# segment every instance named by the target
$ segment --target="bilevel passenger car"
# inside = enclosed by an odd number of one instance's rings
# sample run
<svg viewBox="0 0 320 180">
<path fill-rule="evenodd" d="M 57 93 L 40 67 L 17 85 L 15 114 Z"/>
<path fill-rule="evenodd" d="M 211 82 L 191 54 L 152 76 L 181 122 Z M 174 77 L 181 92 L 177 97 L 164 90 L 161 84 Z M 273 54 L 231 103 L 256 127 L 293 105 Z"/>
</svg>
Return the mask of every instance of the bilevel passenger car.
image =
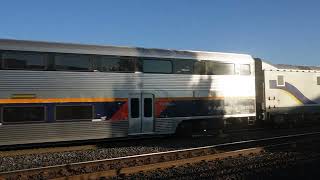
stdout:
<svg viewBox="0 0 320 180">
<path fill-rule="evenodd" d="M 113 138 L 147 134 L 173 134 L 178 129 L 186 130 L 200 128 L 223 128 L 226 123 L 225 119 L 240 119 L 253 124 L 256 115 L 255 70 L 255 61 L 250 55 L 193 51 L 185 51 L 88 45 L 11 40 L 0 40 L 0 123 L 0 145 L 7 145 L 108 138 Z"/>
</svg>

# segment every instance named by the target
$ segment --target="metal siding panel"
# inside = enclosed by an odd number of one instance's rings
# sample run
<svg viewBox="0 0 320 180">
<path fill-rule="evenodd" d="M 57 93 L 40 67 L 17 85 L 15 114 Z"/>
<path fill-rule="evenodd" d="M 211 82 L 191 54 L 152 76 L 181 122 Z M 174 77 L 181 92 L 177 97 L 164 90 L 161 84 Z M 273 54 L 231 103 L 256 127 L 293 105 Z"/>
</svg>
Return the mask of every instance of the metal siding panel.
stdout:
<svg viewBox="0 0 320 180">
<path fill-rule="evenodd" d="M 161 97 L 175 97 L 180 95 L 172 95 L 171 93 L 178 91 L 195 91 L 196 94 L 201 91 L 207 91 L 207 94 L 200 95 L 200 97 L 206 97 L 211 96 L 210 92 L 215 91 L 212 95 L 217 96 L 250 96 L 255 97 L 255 80 L 254 76 L 222 76 L 188 75 L 162 74 L 144 74 L 142 78 L 143 86 L 143 90 L 154 91 L 158 93 L 162 93 L 164 96 Z M 185 97 L 190 97 L 191 93 L 189 95 Z"/>
<path fill-rule="evenodd" d="M 95 139 L 105 138 L 124 137 L 128 136 L 128 121 L 122 121 L 116 122 L 104 121 L 98 122 L 84 121 L 82 122 L 70 122 L 50 123 L 34 124 L 12 125 L 4 125 L 0 126 L 0 145 L 22 144 L 31 143 L 53 142 L 58 141 L 70 141 L 74 140 Z"/>
<path fill-rule="evenodd" d="M 109 90 L 128 89 L 133 90 L 137 88 L 137 84 L 139 75 L 132 73 L 112 73 L 90 72 L 68 72 L 46 71 L 28 71 L 6 70 L 1 70 L 0 75 L 1 75 L 0 84 L 0 91 L 10 90 L 23 91 L 36 91 L 40 90 L 47 91 L 54 90 L 52 91 L 61 90 L 67 91 L 70 90 Z"/>
<path fill-rule="evenodd" d="M 175 133 L 176 128 L 180 121 L 179 120 L 171 119 L 155 119 L 155 129 L 156 133 L 160 133 L 162 134 L 169 133 L 167 134 L 171 133 Z"/>
<path fill-rule="evenodd" d="M 214 95 L 221 96 L 255 96 L 254 77 L 232 76 L 227 77 L 223 76 L 212 76 L 186 75 L 187 76 L 168 74 L 169 75 L 151 74 L 124 74 L 120 73 L 70 72 L 52 72 L 30 71 L 0 71 L 0 98 L 8 98 L 14 93 L 25 93 L 36 94 L 38 98 L 61 98 L 66 97 L 70 98 L 75 97 L 127 97 L 128 91 L 134 92 L 142 90 L 151 92 L 160 97 L 175 97 L 183 95 L 187 97 L 193 96 L 193 91 L 215 91 Z M 176 93 L 179 90 L 181 94 Z"/>
</svg>

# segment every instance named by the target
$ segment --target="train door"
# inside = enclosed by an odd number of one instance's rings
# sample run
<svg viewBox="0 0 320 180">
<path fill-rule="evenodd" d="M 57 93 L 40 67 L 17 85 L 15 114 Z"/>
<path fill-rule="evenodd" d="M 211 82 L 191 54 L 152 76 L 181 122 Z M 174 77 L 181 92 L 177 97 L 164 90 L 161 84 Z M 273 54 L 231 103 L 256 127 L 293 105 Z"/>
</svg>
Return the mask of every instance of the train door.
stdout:
<svg viewBox="0 0 320 180">
<path fill-rule="evenodd" d="M 134 135 L 132 134 L 137 134 L 152 133 L 154 130 L 154 96 L 151 94 L 140 93 L 138 94 L 131 94 L 129 98 L 129 134 Z"/>
<path fill-rule="evenodd" d="M 131 94 L 129 98 L 129 134 L 136 134 L 141 133 L 141 94 Z"/>
<path fill-rule="evenodd" d="M 149 133 L 154 131 L 154 101 L 153 94 L 142 94 L 142 119 L 141 117 L 142 123 L 142 133 Z"/>
</svg>

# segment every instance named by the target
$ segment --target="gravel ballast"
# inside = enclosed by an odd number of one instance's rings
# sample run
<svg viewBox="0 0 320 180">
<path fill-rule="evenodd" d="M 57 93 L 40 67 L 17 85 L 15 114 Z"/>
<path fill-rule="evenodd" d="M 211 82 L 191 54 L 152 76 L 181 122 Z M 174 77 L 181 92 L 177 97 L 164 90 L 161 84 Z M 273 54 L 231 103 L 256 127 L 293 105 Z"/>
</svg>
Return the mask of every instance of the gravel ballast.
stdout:
<svg viewBox="0 0 320 180">
<path fill-rule="evenodd" d="M 138 139 L 119 142 L 107 142 L 99 145 L 97 149 L 78 151 L 35 154 L 2 157 L 0 157 L 0 172 L 15 171 L 13 170 L 26 169 L 40 167 L 57 165 L 88 161 L 94 160 L 111 158 L 127 156 L 141 154 L 158 152 L 204 146 L 237 141 L 267 137 L 271 137 L 277 134 L 277 135 L 288 134 L 288 132 L 280 132 L 275 133 L 275 131 L 265 132 L 249 132 L 235 133 L 231 133 L 227 136 L 222 138 L 213 136 L 209 136 L 193 138 L 178 138 L 172 137 L 149 139 L 143 139 L 145 140 Z"/>
</svg>

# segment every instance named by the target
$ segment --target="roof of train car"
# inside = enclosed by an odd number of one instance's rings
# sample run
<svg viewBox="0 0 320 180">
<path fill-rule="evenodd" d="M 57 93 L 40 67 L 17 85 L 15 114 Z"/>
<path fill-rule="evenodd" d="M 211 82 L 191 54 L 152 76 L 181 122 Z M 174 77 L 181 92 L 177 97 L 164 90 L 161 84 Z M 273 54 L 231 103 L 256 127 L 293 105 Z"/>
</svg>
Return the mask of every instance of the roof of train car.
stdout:
<svg viewBox="0 0 320 180">
<path fill-rule="evenodd" d="M 244 54 L 214 52 L 201 51 L 185 50 L 160 49 L 154 48 L 128 47 L 113 46 L 97 45 L 77 44 L 71 43 L 49 42 L 38 41 L 18 40 L 6 39 L 0 39 L 0 50 L 10 50 L 31 51 L 46 52 L 69 53 L 89 54 L 106 55 L 124 56 L 147 57 L 172 58 L 185 59 L 218 60 L 224 61 L 222 60 L 252 61 L 254 60 L 250 55 Z"/>
<path fill-rule="evenodd" d="M 286 69 L 301 70 L 313 70 L 320 71 L 320 66 L 304 66 L 296 65 L 280 64 L 274 64 L 272 65 L 279 69 Z"/>
</svg>

